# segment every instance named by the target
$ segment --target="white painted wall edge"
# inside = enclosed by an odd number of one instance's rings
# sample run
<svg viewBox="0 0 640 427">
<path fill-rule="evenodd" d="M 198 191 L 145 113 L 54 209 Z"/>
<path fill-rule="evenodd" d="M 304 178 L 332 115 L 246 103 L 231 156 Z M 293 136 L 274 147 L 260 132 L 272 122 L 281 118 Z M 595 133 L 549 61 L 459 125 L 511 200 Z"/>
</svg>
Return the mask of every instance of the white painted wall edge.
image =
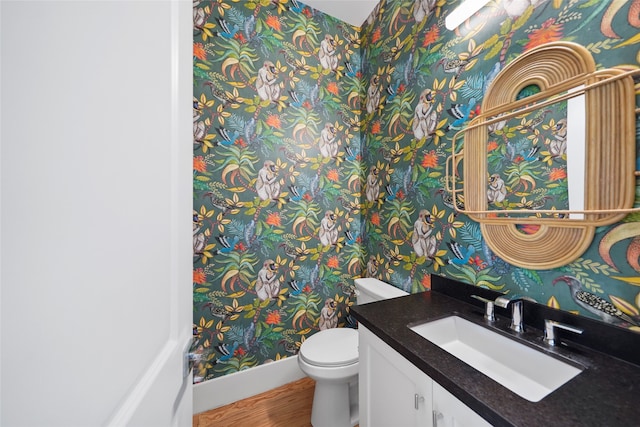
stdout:
<svg viewBox="0 0 640 427">
<path fill-rule="evenodd" d="M 194 385 L 193 390 L 193 413 L 196 414 L 220 407 L 270 390 L 305 377 L 304 373 L 299 369 L 297 355 L 287 358 L 207 381 Z"/>
</svg>

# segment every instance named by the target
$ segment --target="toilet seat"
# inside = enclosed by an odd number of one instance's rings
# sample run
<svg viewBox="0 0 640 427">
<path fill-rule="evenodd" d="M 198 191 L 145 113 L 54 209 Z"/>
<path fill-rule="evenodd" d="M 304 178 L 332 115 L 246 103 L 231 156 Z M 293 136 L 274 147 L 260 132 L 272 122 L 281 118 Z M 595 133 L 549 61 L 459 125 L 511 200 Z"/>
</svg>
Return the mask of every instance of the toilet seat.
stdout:
<svg viewBox="0 0 640 427">
<path fill-rule="evenodd" d="M 298 354 L 303 361 L 311 365 L 329 367 L 346 366 L 354 364 L 358 362 L 358 335 L 357 330 L 350 328 L 335 328 L 322 331 L 313 335 L 304 341 Z"/>
</svg>

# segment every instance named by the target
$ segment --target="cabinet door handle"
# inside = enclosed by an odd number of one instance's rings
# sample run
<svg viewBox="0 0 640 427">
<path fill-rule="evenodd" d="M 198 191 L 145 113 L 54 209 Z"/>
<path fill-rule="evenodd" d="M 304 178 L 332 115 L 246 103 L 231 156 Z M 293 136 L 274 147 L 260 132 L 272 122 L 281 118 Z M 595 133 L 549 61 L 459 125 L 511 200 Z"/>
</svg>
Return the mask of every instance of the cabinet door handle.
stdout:
<svg viewBox="0 0 640 427">
<path fill-rule="evenodd" d="M 417 410 L 419 410 L 419 403 L 424 401 L 424 397 L 423 397 L 416 393 L 415 395 L 414 393 L 414 408 Z"/>
<path fill-rule="evenodd" d="M 433 427 L 437 427 L 438 425 L 438 421 L 442 419 L 443 419 L 443 414 L 438 411 L 434 410 L 432 412 L 432 423 Z"/>
</svg>

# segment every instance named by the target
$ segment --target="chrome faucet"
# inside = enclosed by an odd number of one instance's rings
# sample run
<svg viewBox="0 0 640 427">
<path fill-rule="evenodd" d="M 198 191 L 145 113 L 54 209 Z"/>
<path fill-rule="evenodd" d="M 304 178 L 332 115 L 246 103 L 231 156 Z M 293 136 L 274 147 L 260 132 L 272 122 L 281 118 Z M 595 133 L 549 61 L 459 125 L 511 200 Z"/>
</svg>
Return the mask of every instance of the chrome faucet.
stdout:
<svg viewBox="0 0 640 427">
<path fill-rule="evenodd" d="M 552 320 L 545 319 L 545 323 L 544 342 L 551 346 L 555 346 L 555 329 L 562 329 L 578 334 L 583 334 L 584 330 L 570 325 L 562 323 Z"/>
<path fill-rule="evenodd" d="M 499 296 L 494 302 L 494 304 L 502 308 L 506 308 L 510 303 L 512 312 L 510 329 L 518 333 L 522 333 L 524 331 L 523 322 L 523 301 L 521 297 L 513 296 L 514 297 L 504 296 Z"/>
<path fill-rule="evenodd" d="M 477 295 L 471 295 L 472 298 L 476 299 L 485 303 L 485 313 L 484 317 L 488 322 L 492 323 L 496 321 L 496 320 L 494 312 L 494 301 Z"/>
<path fill-rule="evenodd" d="M 485 313 L 484 317 L 487 321 L 492 323 L 496 321 L 496 318 L 494 312 L 494 306 L 496 305 L 502 308 L 507 308 L 510 303 L 512 308 L 512 313 L 510 329 L 518 333 L 522 333 L 524 331 L 523 322 L 523 298 L 515 296 L 511 297 L 505 296 L 499 296 L 494 301 L 477 295 L 471 295 L 472 298 L 479 300 L 485 303 Z"/>
</svg>

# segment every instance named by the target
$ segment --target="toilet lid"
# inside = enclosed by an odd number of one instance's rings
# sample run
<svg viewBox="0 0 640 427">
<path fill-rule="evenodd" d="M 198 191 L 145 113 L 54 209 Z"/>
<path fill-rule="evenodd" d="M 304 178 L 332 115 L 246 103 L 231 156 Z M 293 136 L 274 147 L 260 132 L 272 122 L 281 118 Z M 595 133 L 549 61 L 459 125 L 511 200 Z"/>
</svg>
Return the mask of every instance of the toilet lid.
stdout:
<svg viewBox="0 0 640 427">
<path fill-rule="evenodd" d="M 356 330 L 351 328 L 335 328 L 318 332 L 304 341 L 299 352 L 299 356 L 306 362 L 310 364 L 322 366 L 342 366 L 352 364 L 358 362 L 358 334 Z"/>
</svg>

